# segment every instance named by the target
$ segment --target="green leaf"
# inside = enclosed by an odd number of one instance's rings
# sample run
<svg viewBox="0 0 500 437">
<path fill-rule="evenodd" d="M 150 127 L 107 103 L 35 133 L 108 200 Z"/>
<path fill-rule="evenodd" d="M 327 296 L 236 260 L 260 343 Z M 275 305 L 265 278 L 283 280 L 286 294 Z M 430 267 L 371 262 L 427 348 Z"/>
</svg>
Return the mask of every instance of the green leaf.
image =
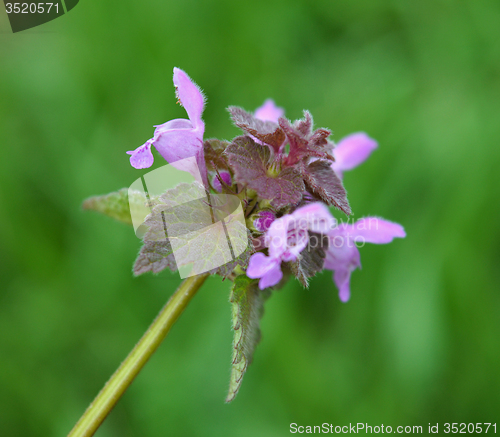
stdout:
<svg viewBox="0 0 500 437">
<path fill-rule="evenodd" d="M 190 184 L 182 183 L 158 197 L 151 213 L 144 219 L 147 230 L 144 236 L 144 244 L 134 265 L 134 273 L 138 275 L 148 271 L 158 272 L 168 267 L 173 270 L 178 269 L 182 278 L 206 272 L 220 273 L 225 276 L 232 272 L 223 267 L 235 263 L 231 270 L 238 264 L 248 263 L 248 251 L 252 250 L 249 240 L 242 206 L 238 196 L 221 194 L 207 194 L 203 187 L 197 183 Z"/>
<path fill-rule="evenodd" d="M 129 198 L 129 191 L 127 188 L 123 188 L 118 191 L 106 195 L 90 197 L 83 202 L 82 206 L 84 210 L 94 210 L 124 223 L 132 225 L 132 221 L 129 206 L 129 202 L 143 206 L 144 204 L 144 196 L 141 192 L 133 193 L 133 197 Z"/>
<path fill-rule="evenodd" d="M 229 262 L 209 272 L 211 274 L 217 274 L 225 278 L 231 274 L 236 267 L 239 266 L 244 269 L 248 267 L 250 256 L 255 252 L 250 231 L 247 228 L 248 245 L 246 249 L 238 256 L 235 257 L 234 261 Z M 230 230 L 228 228 L 228 233 Z M 233 249 L 234 252 L 234 246 Z"/>
<path fill-rule="evenodd" d="M 133 266 L 133 272 L 135 276 L 137 276 L 150 271 L 153 273 L 158 273 L 167 268 L 174 272 L 178 270 L 172 248 L 168 240 L 164 241 L 145 241 Z"/>
<path fill-rule="evenodd" d="M 263 305 L 265 301 L 270 295 L 270 290 L 260 290 L 258 287 L 258 280 L 249 279 L 246 275 L 240 275 L 235 278 L 230 298 L 232 305 L 232 315 L 234 334 L 232 367 L 228 394 L 226 398 L 226 402 L 231 402 L 235 397 L 241 385 L 243 376 L 252 360 L 254 351 L 256 346 L 260 340 L 261 334 L 259 327 L 259 323 L 263 313 Z"/>
</svg>

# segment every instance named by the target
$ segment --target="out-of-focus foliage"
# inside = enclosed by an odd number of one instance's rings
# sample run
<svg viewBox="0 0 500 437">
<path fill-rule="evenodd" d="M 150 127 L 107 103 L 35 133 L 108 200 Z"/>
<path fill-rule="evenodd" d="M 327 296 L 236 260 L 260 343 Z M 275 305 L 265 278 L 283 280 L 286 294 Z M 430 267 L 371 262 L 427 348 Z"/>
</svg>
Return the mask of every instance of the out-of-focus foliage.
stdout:
<svg viewBox="0 0 500 437">
<path fill-rule="evenodd" d="M 312 280 L 308 291 L 292 283 L 269 298 L 261 324 L 262 338 L 237 399 L 230 405 L 224 404 L 232 349 L 230 283 L 211 277 L 96 436 L 287 436 L 291 422 L 305 425 L 365 423 L 395 426 L 450 422 L 498 422 L 500 391 L 500 188 L 498 170 L 500 163 L 500 4 L 497 0 L 347 1 L 168 1 L 122 2 L 82 1 L 69 14 L 37 28 L 12 35 L 5 12 L 0 11 L 0 287 L 0 427 L 4 436 L 34 436 L 65 435 L 180 282 L 178 275 L 167 272 L 134 278 L 130 269 L 141 244 L 129 226 L 81 209 L 82 199 L 126 187 L 140 176 L 125 155 L 151 137 L 152 125 L 185 116 L 183 108 L 173 106 L 172 67 L 182 67 L 206 92 L 206 137 L 231 138 L 238 134 L 224 108 L 235 104 L 252 111 L 271 96 L 291 120 L 310 110 L 317 126 L 332 128 L 335 140 L 363 129 L 381 145 L 367 162 L 343 178 L 355 216 L 376 215 L 404 224 L 408 237 L 388 245 L 362 247 L 363 270 L 353 273 L 351 302 L 342 305 L 328 273 Z M 155 167 L 163 164 L 156 154 Z"/>
</svg>

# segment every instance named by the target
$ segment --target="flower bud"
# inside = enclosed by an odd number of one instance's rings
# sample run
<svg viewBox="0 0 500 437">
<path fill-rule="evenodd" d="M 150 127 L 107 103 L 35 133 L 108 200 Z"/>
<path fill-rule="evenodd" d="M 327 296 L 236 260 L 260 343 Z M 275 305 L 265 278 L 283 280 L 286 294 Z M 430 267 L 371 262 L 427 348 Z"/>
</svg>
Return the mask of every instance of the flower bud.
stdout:
<svg viewBox="0 0 500 437">
<path fill-rule="evenodd" d="M 261 233 L 265 233 L 269 228 L 276 217 L 273 211 L 267 210 L 262 210 L 254 214 L 250 215 L 247 220 L 247 226 L 250 230 Z"/>
</svg>

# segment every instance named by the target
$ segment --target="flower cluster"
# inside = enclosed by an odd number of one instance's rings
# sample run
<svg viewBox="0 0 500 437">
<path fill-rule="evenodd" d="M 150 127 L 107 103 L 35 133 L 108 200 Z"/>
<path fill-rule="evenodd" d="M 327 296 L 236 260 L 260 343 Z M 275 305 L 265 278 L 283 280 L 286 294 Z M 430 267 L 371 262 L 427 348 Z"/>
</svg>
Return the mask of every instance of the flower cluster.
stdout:
<svg viewBox="0 0 500 437">
<path fill-rule="evenodd" d="M 314 129 L 312 115 L 306 110 L 302 119 L 292 122 L 284 117 L 284 110 L 268 100 L 252 114 L 234 105 L 228 108 L 233 123 L 244 133 L 230 141 L 203 138 L 205 125 L 202 118 L 205 102 L 203 93 L 184 71 L 175 67 L 173 79 L 178 100 L 186 110 L 189 119 L 175 119 L 156 127 L 153 138 L 129 153 L 132 166 L 136 168 L 147 168 L 153 164 L 152 145 L 168 163 L 182 170 L 201 175 L 206 190 L 210 192 L 237 195 L 241 201 L 251 237 L 250 257 L 238 266 L 231 266 L 240 273 L 242 269 L 248 278 L 259 279 L 260 290 L 279 285 L 290 276 L 294 276 L 306 286 L 308 279 L 324 269 L 331 270 L 342 301 L 349 300 L 351 272 L 360 266 L 359 246 L 367 242 L 378 244 L 390 243 L 395 237 L 405 238 L 404 229 L 398 224 L 374 217 L 367 217 L 350 224 L 340 223 L 333 217 L 327 206 L 333 206 L 348 216 L 352 213 L 342 181 L 344 172 L 351 170 L 368 158 L 378 143 L 363 133 L 355 133 L 343 139 L 336 145 L 329 139 L 331 131 L 324 128 Z M 180 161 L 188 157 L 196 157 L 196 169 Z M 225 276 L 231 276 L 232 272 L 226 269 Z"/>
</svg>

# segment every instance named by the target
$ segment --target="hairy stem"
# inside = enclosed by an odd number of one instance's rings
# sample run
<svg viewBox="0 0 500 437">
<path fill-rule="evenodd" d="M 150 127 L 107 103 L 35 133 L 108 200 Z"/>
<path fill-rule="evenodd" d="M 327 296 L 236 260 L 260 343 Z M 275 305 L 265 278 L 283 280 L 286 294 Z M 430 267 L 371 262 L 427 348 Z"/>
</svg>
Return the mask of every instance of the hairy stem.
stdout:
<svg viewBox="0 0 500 437">
<path fill-rule="evenodd" d="M 87 409 L 67 437 L 92 437 L 96 431 L 149 359 L 156 350 L 168 333 L 170 329 L 209 275 L 203 274 L 185 279 L 160 312 L 146 332 Z"/>
</svg>

